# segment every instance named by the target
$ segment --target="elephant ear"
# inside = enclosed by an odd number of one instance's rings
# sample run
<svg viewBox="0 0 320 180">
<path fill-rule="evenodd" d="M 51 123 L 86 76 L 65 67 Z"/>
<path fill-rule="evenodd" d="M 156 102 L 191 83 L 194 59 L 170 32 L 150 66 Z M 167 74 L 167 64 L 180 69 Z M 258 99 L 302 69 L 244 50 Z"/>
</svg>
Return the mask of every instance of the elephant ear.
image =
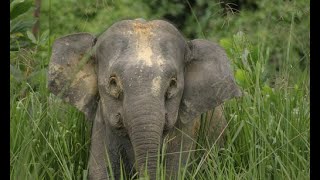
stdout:
<svg viewBox="0 0 320 180">
<path fill-rule="evenodd" d="M 49 64 L 48 81 L 48 89 L 54 94 L 60 97 L 65 101 L 73 105 L 85 114 L 87 118 L 91 120 L 94 116 L 98 100 L 97 79 L 95 68 L 95 61 L 92 55 L 93 47 L 96 41 L 94 36 L 88 33 L 79 33 L 66 36 L 58 39 L 54 42 L 51 59 Z"/>
<path fill-rule="evenodd" d="M 182 123 L 188 123 L 198 116 L 207 111 L 214 108 L 230 98 L 241 96 L 241 92 L 235 82 L 231 68 L 225 52 L 218 44 L 206 40 L 196 39 L 189 42 L 190 51 L 188 57 L 185 72 L 185 83 L 184 90 L 179 111 L 179 118 Z"/>
</svg>

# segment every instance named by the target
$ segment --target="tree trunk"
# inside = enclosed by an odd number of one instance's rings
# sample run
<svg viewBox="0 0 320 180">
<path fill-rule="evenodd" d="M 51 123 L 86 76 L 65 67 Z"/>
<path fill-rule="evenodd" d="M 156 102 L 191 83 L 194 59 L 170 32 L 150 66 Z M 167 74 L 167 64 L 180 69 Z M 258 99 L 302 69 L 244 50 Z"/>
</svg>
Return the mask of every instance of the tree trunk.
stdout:
<svg viewBox="0 0 320 180">
<path fill-rule="evenodd" d="M 35 37 L 39 37 L 38 36 L 40 29 L 40 23 L 39 18 L 40 20 L 40 14 L 41 0 L 35 0 L 35 6 L 34 15 L 33 13 L 35 20 L 36 18 L 36 21 L 34 25 L 33 24 L 32 33 L 33 33 Z"/>
</svg>

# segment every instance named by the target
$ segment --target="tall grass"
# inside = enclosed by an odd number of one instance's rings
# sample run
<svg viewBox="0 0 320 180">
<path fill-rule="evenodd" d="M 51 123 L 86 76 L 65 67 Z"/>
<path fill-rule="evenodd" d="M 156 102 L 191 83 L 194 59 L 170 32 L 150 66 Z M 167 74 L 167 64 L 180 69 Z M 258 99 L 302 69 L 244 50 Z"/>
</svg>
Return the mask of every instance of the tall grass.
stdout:
<svg viewBox="0 0 320 180">
<path fill-rule="evenodd" d="M 299 46 L 303 53 L 302 57 L 296 56 L 293 46 L 296 41 L 297 33 L 293 12 L 287 36 L 281 38 L 286 46 L 282 54 L 283 59 L 278 72 L 270 72 L 272 44 L 267 40 L 258 42 L 249 40 L 248 35 L 242 32 L 235 33 L 232 37 L 220 39 L 220 45 L 225 48 L 235 73 L 236 80 L 243 92 L 243 97 L 226 102 L 224 106 L 224 113 L 228 122 L 224 147 L 220 148 L 214 144 L 215 140 L 207 139 L 206 131 L 200 131 L 197 141 L 198 145 L 194 156 L 188 160 L 188 168 L 182 168 L 179 172 L 179 179 L 309 179 L 310 161 L 310 123 L 309 68 L 299 68 L 302 60 L 309 62 L 308 46 Z M 46 46 L 26 51 L 11 52 L 11 62 L 18 69 L 33 71 L 34 64 L 38 64 L 44 72 L 36 74 L 37 82 L 21 79 L 11 74 L 10 96 L 10 179 L 87 179 L 87 166 L 90 143 L 91 125 L 77 109 L 63 102 L 48 92 L 45 72 L 51 49 L 50 44 L 52 37 L 50 37 Z M 163 162 L 163 156 L 160 157 L 157 175 L 163 180 L 166 174 Z M 204 114 L 202 123 L 206 122 Z M 126 179 L 126 175 L 122 175 L 122 179 Z"/>
</svg>

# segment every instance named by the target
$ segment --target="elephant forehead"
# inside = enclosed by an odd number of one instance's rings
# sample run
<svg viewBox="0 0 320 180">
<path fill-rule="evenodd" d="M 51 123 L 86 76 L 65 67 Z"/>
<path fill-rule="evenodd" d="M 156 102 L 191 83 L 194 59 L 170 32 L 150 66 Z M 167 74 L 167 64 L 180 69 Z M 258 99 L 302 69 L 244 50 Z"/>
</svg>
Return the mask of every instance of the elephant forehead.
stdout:
<svg viewBox="0 0 320 180">
<path fill-rule="evenodd" d="M 149 68 L 153 71 L 159 71 L 163 73 L 172 69 L 170 66 L 179 67 L 179 64 L 183 63 L 185 42 L 181 35 L 176 31 L 172 25 L 162 21 L 149 21 L 149 22 L 137 20 L 120 22 L 114 25 L 103 35 L 100 38 L 99 43 L 99 52 L 105 53 L 101 57 L 99 61 L 103 61 L 108 62 L 108 68 L 113 69 L 122 69 L 128 67 L 134 67 L 136 71 L 141 71 L 146 72 Z M 140 69 L 136 69 L 137 66 Z"/>
<path fill-rule="evenodd" d="M 160 40 L 159 36 L 156 31 L 155 29 L 156 25 L 150 22 L 151 23 L 145 23 L 138 21 L 137 21 L 133 23 L 133 33 L 135 37 L 135 41 L 134 43 L 136 56 L 135 60 L 142 63 L 144 65 L 149 67 L 156 66 L 161 67 L 165 62 L 163 58 L 156 50 L 157 47 L 155 45 L 158 43 L 154 43 Z"/>
</svg>

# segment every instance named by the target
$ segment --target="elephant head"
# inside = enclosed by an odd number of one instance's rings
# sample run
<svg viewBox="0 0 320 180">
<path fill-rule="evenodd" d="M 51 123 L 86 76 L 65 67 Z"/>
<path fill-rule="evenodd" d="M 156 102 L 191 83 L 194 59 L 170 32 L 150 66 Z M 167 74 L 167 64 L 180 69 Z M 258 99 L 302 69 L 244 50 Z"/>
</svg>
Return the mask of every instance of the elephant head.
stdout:
<svg viewBox="0 0 320 180">
<path fill-rule="evenodd" d="M 176 28 L 171 24 L 165 21 L 157 20 L 147 22 L 143 20 L 124 20 L 114 24 L 97 38 L 90 34 L 84 33 L 69 35 L 56 40 L 53 46 L 52 58 L 49 67 L 49 88 L 54 94 L 59 95 L 66 101 L 75 106 L 86 115 L 88 119 L 93 119 L 95 113 L 99 112 L 102 118 L 118 136 L 127 136 L 131 141 L 138 170 L 141 172 L 144 167 L 148 169 L 150 176 L 155 176 L 157 161 L 157 153 L 166 132 L 170 131 L 178 121 L 185 124 L 189 123 L 197 116 L 219 105 L 226 100 L 240 95 L 240 91 L 234 81 L 233 74 L 229 66 L 228 60 L 224 51 L 218 44 L 205 40 L 197 39 L 190 41 L 186 41 Z M 101 111 L 97 111 L 97 103 L 101 107 Z M 146 167 L 146 158 L 148 162 Z"/>
</svg>

